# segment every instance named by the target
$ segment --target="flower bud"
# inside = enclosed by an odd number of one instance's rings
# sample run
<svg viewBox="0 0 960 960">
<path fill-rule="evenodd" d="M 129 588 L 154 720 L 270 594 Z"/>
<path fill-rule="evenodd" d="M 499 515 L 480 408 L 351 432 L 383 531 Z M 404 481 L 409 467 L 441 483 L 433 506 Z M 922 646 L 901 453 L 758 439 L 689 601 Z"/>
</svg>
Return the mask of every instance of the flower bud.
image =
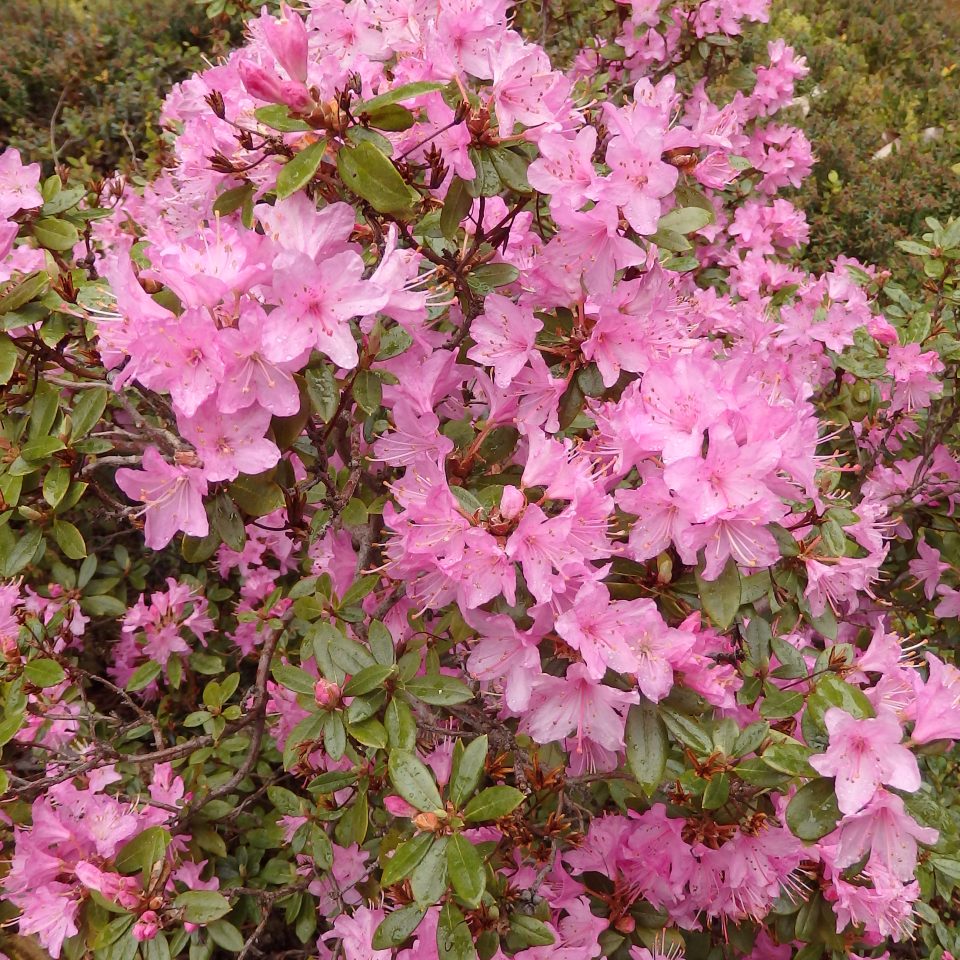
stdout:
<svg viewBox="0 0 960 960">
<path fill-rule="evenodd" d="M 241 60 L 238 68 L 242 82 L 248 93 L 254 98 L 273 103 L 285 103 L 284 83 L 278 76 L 247 60 Z"/>
<path fill-rule="evenodd" d="M 134 939 L 140 941 L 153 940 L 159 931 L 159 917 L 155 911 L 149 910 L 144 912 L 133 926 L 132 931 Z"/>
<path fill-rule="evenodd" d="M 315 685 L 315 699 L 318 705 L 329 709 L 338 705 L 340 701 L 341 691 L 338 685 L 324 679 L 319 679 Z"/>
</svg>

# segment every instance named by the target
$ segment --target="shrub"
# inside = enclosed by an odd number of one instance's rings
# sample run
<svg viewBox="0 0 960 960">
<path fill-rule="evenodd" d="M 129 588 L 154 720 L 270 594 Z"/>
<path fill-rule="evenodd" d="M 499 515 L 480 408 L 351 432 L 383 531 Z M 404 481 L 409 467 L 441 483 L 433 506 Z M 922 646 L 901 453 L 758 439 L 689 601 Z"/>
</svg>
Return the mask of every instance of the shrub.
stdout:
<svg viewBox="0 0 960 960">
<path fill-rule="evenodd" d="M 508 26 L 505 3 L 356 4 L 320 0 L 306 12 L 251 19 L 247 45 L 172 90 L 162 113 L 172 132 L 169 163 L 138 193 L 118 180 L 66 185 L 8 149 L 0 158 L 0 718 L 4 953 L 104 960 L 277 956 L 351 960 L 816 959 L 956 954 L 960 824 L 950 745 L 960 737 L 960 675 L 950 641 L 960 607 L 956 364 L 960 356 L 960 220 L 930 221 L 905 247 L 927 280 L 919 289 L 846 259 L 817 274 L 797 260 L 808 231 L 802 212 L 777 194 L 800 183 L 812 164 L 808 141 L 778 116 L 805 68 L 782 42 L 747 69 L 737 39 L 767 12 L 762 0 L 632 4 L 613 35 L 574 57 L 569 76 Z"/>
</svg>

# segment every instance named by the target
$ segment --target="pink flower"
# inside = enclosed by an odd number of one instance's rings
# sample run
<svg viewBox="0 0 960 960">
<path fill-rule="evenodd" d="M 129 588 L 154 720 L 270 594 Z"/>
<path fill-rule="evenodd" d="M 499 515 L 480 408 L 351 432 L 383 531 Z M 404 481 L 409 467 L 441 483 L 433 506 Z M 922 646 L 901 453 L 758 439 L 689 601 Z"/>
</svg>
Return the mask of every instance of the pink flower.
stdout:
<svg viewBox="0 0 960 960">
<path fill-rule="evenodd" d="M 857 814 L 843 818 L 838 830 L 839 840 L 835 863 L 840 868 L 851 866 L 869 852 L 869 865 L 879 864 L 903 882 L 913 878 L 917 860 L 917 841 L 927 844 L 934 844 L 938 837 L 938 830 L 919 826 L 906 812 L 901 798 L 885 790 L 879 790 L 867 806 Z"/>
<path fill-rule="evenodd" d="M 43 199 L 38 187 L 41 170 L 39 163 L 23 165 L 19 151 L 11 147 L 0 153 L 0 220 L 8 219 L 21 210 L 32 209 L 42 205 Z"/>
<path fill-rule="evenodd" d="M 929 676 L 925 683 L 916 682 L 917 696 L 915 703 L 914 726 L 911 736 L 918 743 L 926 743 L 939 739 L 960 739 L 960 669 L 945 663 L 932 654 L 927 654 Z"/>
<path fill-rule="evenodd" d="M 145 544 L 152 549 L 163 549 L 179 530 L 196 537 L 205 537 L 210 529 L 202 500 L 207 491 L 207 483 L 200 470 L 190 467 L 168 464 L 156 448 L 151 446 L 143 454 L 143 470 L 123 468 L 116 472 L 116 484 L 132 499 L 145 504 L 139 513 L 145 516 Z"/>
<path fill-rule="evenodd" d="M 578 741 L 588 738 L 608 750 L 623 749 L 624 713 L 629 705 L 639 702 L 639 695 L 634 692 L 628 693 L 597 683 L 591 676 L 584 664 L 575 663 L 569 667 L 565 678 L 543 675 L 534 684 L 529 707 L 521 720 L 521 728 L 539 743 L 548 743 L 562 739 L 574 733 Z"/>
<path fill-rule="evenodd" d="M 536 335 L 543 325 L 530 310 L 521 308 L 506 297 L 498 294 L 489 294 L 484 303 L 484 313 L 473 320 L 469 331 L 476 344 L 468 352 L 467 357 L 485 365 L 494 367 L 494 382 L 501 388 L 507 387 L 526 364 L 534 345 Z"/>
<path fill-rule="evenodd" d="M 933 600 L 943 572 L 949 569 L 949 564 L 940 559 L 940 551 L 928 544 L 926 540 L 920 539 L 917 548 L 918 558 L 911 560 L 908 565 L 909 572 L 924 584 L 924 594 L 928 600 Z"/>
<path fill-rule="evenodd" d="M 909 792 L 919 789 L 921 781 L 916 757 L 901 744 L 902 732 L 899 723 L 891 713 L 883 712 L 875 718 L 858 719 L 839 708 L 833 707 L 826 711 L 824 718 L 829 735 L 829 746 L 824 754 L 811 757 L 809 763 L 819 774 L 836 777 L 836 792 L 840 811 L 847 815 L 855 814 L 868 804 L 881 784 L 887 784 Z"/>
</svg>

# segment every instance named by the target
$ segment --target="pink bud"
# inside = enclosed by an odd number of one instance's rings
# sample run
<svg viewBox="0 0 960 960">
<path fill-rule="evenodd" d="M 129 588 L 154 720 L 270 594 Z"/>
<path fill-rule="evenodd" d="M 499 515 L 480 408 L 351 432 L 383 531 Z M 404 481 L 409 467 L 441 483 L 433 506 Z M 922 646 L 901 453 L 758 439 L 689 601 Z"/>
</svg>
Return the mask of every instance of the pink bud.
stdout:
<svg viewBox="0 0 960 960">
<path fill-rule="evenodd" d="M 525 496 L 520 489 L 516 487 L 507 485 L 503 489 L 500 505 L 500 513 L 506 519 L 515 519 L 522 511 L 526 504 Z"/>
<path fill-rule="evenodd" d="M 247 60 L 241 60 L 238 67 L 241 79 L 246 89 L 251 96 L 257 99 L 273 103 L 285 103 L 284 83 L 278 76 Z"/>
<path fill-rule="evenodd" d="M 305 85 L 307 77 L 308 51 L 308 39 L 305 23 L 299 15 L 291 11 L 285 3 L 281 7 L 282 18 L 265 18 L 262 23 L 263 33 L 271 51 L 278 62 L 292 79 Z"/>
<path fill-rule="evenodd" d="M 151 940 L 156 936 L 159 931 L 159 917 L 155 911 L 149 910 L 143 913 L 133 927 L 132 932 L 134 938 L 139 941 Z"/>
<path fill-rule="evenodd" d="M 876 315 L 871 317 L 867 325 L 868 331 L 873 338 L 884 345 L 890 346 L 899 342 L 897 332 L 893 326 L 881 315 Z"/>
<path fill-rule="evenodd" d="M 321 678 L 315 685 L 315 699 L 318 705 L 327 708 L 332 708 L 339 704 L 341 692 L 338 685 Z"/>
<path fill-rule="evenodd" d="M 400 797 L 395 795 L 391 795 L 384 798 L 384 805 L 388 812 L 393 816 L 411 819 L 418 814 L 418 811 L 406 801 Z"/>
<path fill-rule="evenodd" d="M 314 107 L 314 100 L 307 88 L 303 83 L 297 81 L 281 82 L 282 102 L 289 106 L 294 112 L 307 113 Z"/>
</svg>

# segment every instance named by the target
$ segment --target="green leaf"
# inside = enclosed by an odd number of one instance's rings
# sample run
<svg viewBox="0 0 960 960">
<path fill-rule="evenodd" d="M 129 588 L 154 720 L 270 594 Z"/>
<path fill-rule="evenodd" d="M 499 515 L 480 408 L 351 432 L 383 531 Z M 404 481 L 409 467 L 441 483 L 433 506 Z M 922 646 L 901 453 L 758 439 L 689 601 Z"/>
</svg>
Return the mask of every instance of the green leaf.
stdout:
<svg viewBox="0 0 960 960">
<path fill-rule="evenodd" d="M 488 738 L 486 734 L 476 738 L 466 746 L 459 758 L 455 755 L 450 781 L 449 794 L 450 799 L 457 808 L 461 807 L 473 793 L 476 789 L 483 773 L 488 751 Z"/>
<path fill-rule="evenodd" d="M 0 386 L 5 385 L 10 381 L 14 371 L 18 357 L 17 349 L 9 335 L 5 333 L 0 333 Z"/>
<path fill-rule="evenodd" d="M 486 294 L 497 288 L 511 284 L 519 277 L 519 270 L 511 264 L 499 263 L 488 263 L 477 267 L 467 275 L 467 284 L 478 293 Z"/>
<path fill-rule="evenodd" d="M 228 216 L 236 211 L 253 198 L 254 186 L 251 182 L 245 182 L 239 186 L 226 190 L 218 196 L 213 206 L 214 213 L 221 216 Z"/>
<path fill-rule="evenodd" d="M 69 559 L 78 560 L 85 558 L 87 554 L 85 542 L 79 530 L 70 522 L 58 519 L 53 522 L 53 533 L 58 546 Z"/>
<path fill-rule="evenodd" d="M 372 414 L 378 410 L 382 401 L 382 384 L 380 378 L 371 370 L 361 370 L 357 375 L 353 383 L 353 395 L 361 409 L 368 414 Z"/>
<path fill-rule="evenodd" d="M 437 929 L 437 949 L 440 960 L 476 960 L 477 956 L 472 935 L 464 917 L 458 908 L 452 902 L 446 902 L 441 909 Z"/>
<path fill-rule="evenodd" d="M 469 213 L 472 207 L 472 199 L 468 191 L 466 183 L 460 177 L 454 177 L 448 189 L 441 213 L 440 220 L 440 227 L 442 235 L 448 239 L 453 239 L 456 235 L 460 224 Z"/>
<path fill-rule="evenodd" d="M 372 940 L 372 945 L 375 950 L 388 950 L 395 947 L 400 947 L 409 938 L 419 925 L 425 914 L 426 910 L 414 904 L 410 904 L 388 914 L 375 931 Z"/>
<path fill-rule="evenodd" d="M 386 679 L 394 672 L 395 667 L 391 665 L 374 664 L 365 668 L 355 675 L 351 679 L 343 688 L 343 695 L 351 697 L 361 696 L 381 687 Z"/>
<path fill-rule="evenodd" d="M 438 837 L 410 876 L 410 885 L 415 901 L 419 904 L 428 906 L 438 901 L 446 891 L 448 883 L 448 876 L 446 858 L 446 848 L 448 844 L 448 837 Z"/>
<path fill-rule="evenodd" d="M 147 872 L 162 859 L 171 839 L 169 832 L 160 826 L 151 826 L 124 844 L 113 858 L 118 873 L 129 875 L 143 871 Z"/>
<path fill-rule="evenodd" d="M 471 908 L 478 907 L 485 888 L 486 874 L 484 864 L 474 845 L 461 834 L 455 833 L 450 836 L 446 851 L 448 871 L 451 883 L 458 897 Z"/>
<path fill-rule="evenodd" d="M 631 706 L 626 723 L 626 760 L 631 773 L 647 795 L 651 796 L 662 781 L 665 773 L 669 752 L 669 746 L 666 727 L 655 704 L 645 698 L 639 703 Z"/>
<path fill-rule="evenodd" d="M 225 545 L 232 550 L 238 552 L 242 550 L 246 540 L 246 534 L 243 521 L 234 503 L 226 492 L 221 492 L 214 502 L 212 519 L 213 527 Z"/>
<path fill-rule="evenodd" d="M 401 797 L 421 811 L 429 812 L 444 808 L 443 804 L 432 774 L 427 766 L 411 751 L 392 750 L 389 757 L 388 768 L 391 781 Z"/>
<path fill-rule="evenodd" d="M 385 714 L 385 726 L 386 727 L 390 748 L 411 751 L 415 748 L 416 738 L 416 726 L 411 709 L 402 701 L 395 698 L 390 701 Z"/>
<path fill-rule="evenodd" d="M 716 810 L 723 806 L 728 800 L 730 788 L 730 780 L 727 774 L 723 773 L 715 776 L 709 781 L 703 795 L 702 806 L 704 810 Z"/>
<path fill-rule="evenodd" d="M 46 658 L 29 661 L 24 667 L 23 674 L 26 680 L 35 685 L 42 688 L 54 687 L 65 680 L 66 675 L 62 667 L 55 661 Z"/>
<path fill-rule="evenodd" d="M 467 189 L 472 198 L 497 196 L 502 190 L 503 185 L 488 149 L 479 149 L 471 147 L 468 152 L 469 157 L 474 167 L 476 174 L 475 178 L 467 184 Z"/>
<path fill-rule="evenodd" d="M 418 194 L 407 186 L 399 172 L 390 160 L 370 142 L 364 142 L 353 148 L 341 147 L 337 155 L 338 170 L 345 185 L 354 193 L 380 212 L 400 214 L 408 211 L 419 198 Z"/>
<path fill-rule="evenodd" d="M 398 845 L 392 857 L 385 862 L 381 880 L 381 887 L 385 888 L 394 885 L 407 877 L 424 858 L 434 841 L 434 834 L 422 833 Z"/>
<path fill-rule="evenodd" d="M 317 679 L 300 668 L 288 664 L 278 663 L 272 666 L 271 672 L 274 679 L 282 686 L 295 692 L 313 697 Z"/>
<path fill-rule="evenodd" d="M 34 223 L 32 229 L 33 235 L 39 244 L 49 250 L 57 252 L 62 252 L 70 250 L 79 242 L 79 234 L 76 228 L 70 223 L 64 220 L 55 218 L 43 218 Z"/>
<path fill-rule="evenodd" d="M 46 290 L 49 283 L 49 277 L 44 271 L 37 271 L 25 277 L 10 287 L 0 298 L 0 315 L 17 310 L 31 301 L 40 297 Z"/>
<path fill-rule="evenodd" d="M 837 707 L 859 719 L 875 717 L 873 705 L 861 689 L 842 680 L 836 674 L 826 673 L 819 678 L 807 702 L 807 712 L 816 723 L 822 725 L 825 712 L 832 707 Z"/>
<path fill-rule="evenodd" d="M 402 85 L 370 99 L 351 106 L 351 112 L 354 116 L 358 116 L 362 113 L 371 113 L 379 108 L 405 100 L 412 99 L 427 93 L 442 89 L 447 86 L 447 82 L 425 81 L 417 81 Z"/>
<path fill-rule="evenodd" d="M 126 684 L 126 690 L 133 692 L 145 688 L 159 676 L 162 670 L 161 664 L 155 661 L 147 661 L 136 669 Z"/>
<path fill-rule="evenodd" d="M 524 794 L 516 788 L 504 785 L 498 785 L 487 788 L 471 799 L 463 811 L 464 819 L 470 823 L 494 820 L 507 815 L 523 802 Z"/>
<path fill-rule="evenodd" d="M 527 169 L 530 163 L 527 159 L 503 146 L 493 148 L 490 152 L 490 157 L 497 172 L 503 184 L 513 191 L 520 193 L 532 193 L 532 188 L 527 178 Z"/>
<path fill-rule="evenodd" d="M 735 561 L 730 557 L 717 580 L 704 580 L 699 568 L 696 573 L 696 580 L 703 608 L 715 625 L 721 630 L 726 630 L 732 623 L 740 606 L 741 598 L 740 575 Z"/>
<path fill-rule="evenodd" d="M 676 208 L 662 217 L 658 223 L 658 230 L 665 229 L 684 235 L 694 232 L 710 224 L 714 218 L 712 213 L 698 206 Z"/>
<path fill-rule="evenodd" d="M 21 534 L 14 547 L 6 556 L 4 561 L 3 574 L 5 578 L 12 578 L 24 568 L 33 558 L 42 540 L 42 531 L 40 527 L 34 526 Z"/>
<path fill-rule="evenodd" d="M 415 124 L 416 118 L 410 110 L 397 104 L 389 104 L 373 111 L 368 114 L 368 122 L 371 127 L 381 130 L 396 132 L 407 130 Z"/>
<path fill-rule="evenodd" d="M 311 144 L 297 154 L 283 166 L 278 175 L 276 186 L 276 193 L 278 200 L 284 199 L 299 191 L 310 182 L 319 167 L 325 153 L 327 145 L 324 139 Z"/>
<path fill-rule="evenodd" d="M 468 686 L 457 678 L 438 674 L 421 677 L 417 677 L 407 682 L 404 687 L 405 691 L 411 695 L 431 705 L 446 706 L 461 704 L 473 699 L 474 695 Z"/>
<path fill-rule="evenodd" d="M 174 906 L 184 910 L 184 920 L 191 923 L 206 924 L 219 919 L 228 913 L 231 908 L 230 904 L 223 895 L 215 891 L 199 890 L 190 890 L 177 896 L 174 901 Z"/>
<path fill-rule="evenodd" d="M 555 942 L 554 936 L 545 923 L 535 917 L 522 914 L 513 914 L 510 919 L 510 931 L 526 946 L 548 946 Z"/>
<path fill-rule="evenodd" d="M 313 129 L 303 120 L 289 116 L 289 109 L 286 105 L 278 104 L 272 104 L 254 110 L 254 117 L 261 123 L 270 128 L 284 133 L 293 132 L 305 132 Z"/>
<path fill-rule="evenodd" d="M 377 361 L 390 359 L 403 353 L 413 344 L 413 337 L 402 327 L 398 325 L 392 327 L 383 334 L 380 340 L 380 346 L 376 356 Z"/>
<path fill-rule="evenodd" d="M 682 743 L 689 747 L 700 756 L 708 756 L 713 750 L 712 740 L 702 721 L 697 720 L 664 706 L 660 706 L 659 711 L 661 717 L 670 734 Z"/>
<path fill-rule="evenodd" d="M 254 517 L 261 517 L 285 507 L 286 503 L 282 488 L 265 475 L 247 476 L 243 475 L 228 486 L 228 492 L 236 505 L 248 515 Z"/>
<path fill-rule="evenodd" d="M 224 950 L 234 953 L 239 953 L 243 949 L 245 941 L 243 936 L 236 926 L 224 919 L 219 919 L 206 926 L 206 930 L 213 942 Z"/>
<path fill-rule="evenodd" d="M 24 460 L 33 461 L 37 461 L 45 459 L 54 453 L 58 452 L 66 448 L 62 440 L 54 437 L 47 436 L 37 440 L 34 440 L 24 445 L 20 452 Z"/>
<path fill-rule="evenodd" d="M 833 831 L 840 817 L 840 812 L 836 800 L 834 779 L 821 777 L 808 782 L 801 787 L 788 804 L 786 811 L 786 822 L 792 833 L 802 840 L 815 841 L 820 839 Z"/>
<path fill-rule="evenodd" d="M 105 388 L 84 389 L 70 411 L 72 426 L 70 436 L 71 442 L 75 442 L 85 437 L 101 418 L 107 404 L 108 392 Z"/>
<path fill-rule="evenodd" d="M 305 375 L 309 397 L 315 411 L 326 423 L 335 415 L 339 403 L 340 393 L 331 369 L 328 365 L 324 364 L 318 368 L 307 370 Z"/>
</svg>

